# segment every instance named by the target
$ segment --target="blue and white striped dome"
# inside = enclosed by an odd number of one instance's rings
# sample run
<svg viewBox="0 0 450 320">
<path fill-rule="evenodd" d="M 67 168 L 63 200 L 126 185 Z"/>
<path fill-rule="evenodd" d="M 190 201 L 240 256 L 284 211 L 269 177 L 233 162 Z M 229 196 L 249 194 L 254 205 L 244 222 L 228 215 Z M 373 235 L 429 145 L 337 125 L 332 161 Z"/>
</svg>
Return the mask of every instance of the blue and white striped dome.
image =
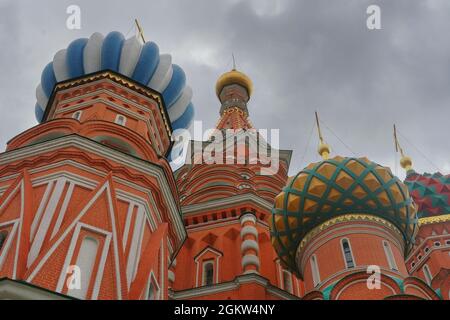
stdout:
<svg viewBox="0 0 450 320">
<path fill-rule="evenodd" d="M 89 39 L 83 38 L 75 40 L 65 49 L 58 51 L 51 62 L 44 68 L 41 78 L 41 82 L 36 89 L 37 102 L 35 108 L 36 119 L 41 122 L 49 99 L 56 83 L 62 81 L 103 70 L 111 70 L 127 76 L 140 83 L 162 93 L 172 125 L 173 130 L 181 128 L 189 128 L 194 115 L 194 108 L 191 101 L 192 95 L 192 89 L 186 85 L 186 77 L 184 71 L 177 65 L 172 63 L 172 57 L 167 54 L 159 54 L 159 48 L 154 42 L 148 42 L 143 44 L 134 36 L 127 39 L 119 32 L 111 32 L 105 37 L 99 33 L 94 33 Z"/>
</svg>

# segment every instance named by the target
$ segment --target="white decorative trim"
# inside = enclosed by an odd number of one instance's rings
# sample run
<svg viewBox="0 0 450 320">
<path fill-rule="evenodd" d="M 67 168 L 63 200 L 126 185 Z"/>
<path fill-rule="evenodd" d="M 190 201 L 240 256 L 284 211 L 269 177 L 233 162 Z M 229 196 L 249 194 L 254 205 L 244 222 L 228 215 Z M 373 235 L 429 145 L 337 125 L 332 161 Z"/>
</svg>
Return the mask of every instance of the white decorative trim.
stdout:
<svg viewBox="0 0 450 320">
<path fill-rule="evenodd" d="M 162 141 L 160 135 L 155 135 L 150 128 L 157 128 L 155 119 L 152 110 L 134 102 L 128 98 L 121 96 L 110 90 L 106 89 L 101 89 L 89 93 L 68 99 L 60 100 L 58 104 L 64 104 L 98 95 L 103 93 L 107 95 L 122 101 L 126 101 L 127 104 L 136 108 L 149 114 L 148 118 L 143 116 L 138 113 L 132 112 L 128 109 L 107 99 L 101 97 L 73 105 L 69 107 L 59 109 L 55 111 L 55 115 L 72 111 L 91 106 L 92 104 L 99 103 L 105 104 L 130 116 L 146 123 L 148 131 L 151 135 L 150 136 L 152 145 L 162 146 Z M 148 97 L 144 96 L 144 99 L 152 101 L 156 105 L 155 109 L 159 109 L 158 102 Z M 157 152 L 161 155 L 162 151 L 159 147 Z M 138 94 L 135 92 L 129 92 L 133 94 Z M 154 143 L 157 138 L 158 143 Z M 89 84 L 95 83 L 93 82 Z"/>
<path fill-rule="evenodd" d="M 144 233 L 145 221 L 145 216 L 143 212 L 143 207 L 138 207 L 134 221 L 133 233 L 132 235 L 130 248 L 128 256 L 127 266 L 126 270 L 128 286 L 130 286 L 132 281 L 136 275 L 137 269 L 139 264 L 141 252 L 142 238 Z"/>
<path fill-rule="evenodd" d="M 69 184 L 67 191 L 57 218 L 57 220 L 53 229 L 51 237 L 52 239 L 56 234 L 58 232 L 63 220 L 69 203 L 70 202 L 74 187 L 75 187 L 75 183 L 71 182 L 70 183 L 68 180 Z"/>
<path fill-rule="evenodd" d="M 385 255 L 388 263 L 389 268 L 392 270 L 397 271 L 399 270 L 396 262 L 395 257 L 389 242 L 385 240 L 382 240 L 382 246 L 384 250 Z"/>
<path fill-rule="evenodd" d="M 430 256 L 434 251 L 445 250 L 450 248 L 450 245 L 442 245 L 439 247 L 434 247 L 436 246 L 430 247 L 430 250 L 426 253 L 424 254 L 421 260 L 418 260 L 416 264 L 413 268 L 409 269 L 408 269 L 410 274 L 411 274 L 419 269 L 421 269 L 424 262 L 427 261 L 428 256 Z M 410 265 L 411 265 L 412 262 L 416 262 L 415 260 L 412 261 L 410 260 L 407 266 Z"/>
<path fill-rule="evenodd" d="M 251 193 L 246 193 L 238 195 L 225 198 L 208 201 L 203 203 L 184 206 L 182 208 L 183 215 L 187 216 L 206 211 L 211 210 L 217 210 L 217 208 L 226 209 L 241 204 L 254 204 L 266 211 L 268 213 L 272 211 L 273 204 L 258 196 Z"/>
<path fill-rule="evenodd" d="M 428 264 L 424 264 L 422 268 L 422 271 L 424 275 L 424 277 L 428 285 L 431 285 L 432 279 L 433 281 L 433 276 L 429 267 Z"/>
<path fill-rule="evenodd" d="M 366 272 L 369 265 L 359 265 L 354 268 L 341 270 L 327 277 L 321 281 L 319 286 L 314 289 L 322 290 L 328 286 L 329 284 L 333 283 L 338 280 L 349 274 L 351 274 L 362 271 Z M 396 272 L 392 270 L 380 266 L 381 273 L 399 278 L 403 278 L 404 274 L 399 273 L 401 272 Z"/>
<path fill-rule="evenodd" d="M 25 184 L 23 178 L 22 180 L 19 185 L 20 185 L 21 193 L 21 205 L 19 222 L 20 224 L 20 229 L 24 228 L 23 227 L 24 218 L 25 196 Z M 19 255 L 19 250 L 21 247 L 21 233 L 19 230 L 17 237 L 16 251 L 14 261 L 14 266 L 12 278 L 16 279 L 17 268 Z"/>
<path fill-rule="evenodd" d="M 10 232 L 8 234 L 6 242 L 1 249 L 0 262 L 0 269 L 1 269 L 5 258 L 6 258 L 7 253 L 8 253 L 15 235 L 17 231 L 20 221 L 20 219 L 15 219 L 17 220 L 7 221 L 9 222 L 0 223 L 0 227 L 4 227 L 8 226 L 12 224 L 13 225 Z"/>
<path fill-rule="evenodd" d="M 150 300 L 149 291 L 151 282 L 152 283 L 154 284 L 156 288 L 156 293 L 155 295 L 156 299 L 154 300 L 161 300 L 161 293 L 162 289 L 160 287 L 153 271 L 152 269 L 151 271 L 148 280 L 146 296 L 147 301 L 148 300 Z"/>
<path fill-rule="evenodd" d="M 186 231 L 178 207 L 171 190 L 167 182 L 164 171 L 162 168 L 147 161 L 133 157 L 111 148 L 103 145 L 84 137 L 74 134 L 72 134 L 37 144 L 13 150 L 0 154 L 0 166 L 11 162 L 18 161 L 31 156 L 36 156 L 50 151 L 68 147 L 75 147 L 112 160 L 121 165 L 129 166 L 145 174 L 150 175 L 155 177 L 165 197 L 167 208 L 176 228 L 178 237 L 181 242 L 186 236 Z"/>
<path fill-rule="evenodd" d="M 115 225 L 114 211 L 112 205 L 112 200 L 109 187 L 109 182 L 106 182 L 98 191 L 95 196 L 91 199 L 85 207 L 73 221 L 70 225 L 64 232 L 55 242 L 40 261 L 26 281 L 31 282 L 43 266 L 48 259 L 53 253 L 60 244 L 66 237 L 75 227 L 78 223 L 81 218 L 93 204 L 103 192 L 108 191 L 106 192 L 108 199 L 110 216 L 112 220 L 112 232 L 113 238 L 117 240 L 113 242 L 114 246 L 113 246 L 115 261 L 116 276 L 117 286 L 117 291 L 118 299 L 121 299 L 122 295 L 121 293 L 120 270 L 118 258 L 118 254 L 117 241 L 121 241 L 117 237 Z M 59 283 L 58 286 L 62 287 L 63 283 Z M 66 272 L 65 268 L 62 272 Z"/>
<path fill-rule="evenodd" d="M 198 287 L 196 288 L 173 292 L 172 298 L 176 300 L 183 300 L 215 294 L 217 293 L 230 291 L 238 289 L 242 284 L 254 283 L 263 287 L 267 290 L 267 293 L 273 294 L 281 299 L 288 300 L 296 300 L 299 298 L 277 287 L 272 285 L 269 280 L 256 273 L 249 273 L 247 274 L 242 274 L 236 277 L 234 280 L 217 284 L 218 285 L 210 286 Z"/>
<path fill-rule="evenodd" d="M 366 279 L 362 279 L 360 280 L 354 281 L 347 284 L 342 288 L 341 289 L 336 295 L 336 296 L 335 300 L 339 300 L 339 298 L 344 291 L 349 287 L 357 283 L 361 283 L 362 282 L 366 283 L 367 281 Z M 386 286 L 388 288 L 392 291 L 392 294 L 396 294 L 395 289 L 391 287 L 391 286 L 386 283 L 382 282 L 382 285 Z"/>
<path fill-rule="evenodd" d="M 126 247 L 128 240 L 128 235 L 130 228 L 132 218 L 134 210 L 134 208 L 137 206 L 133 203 L 129 203 L 128 209 L 126 215 L 126 219 L 124 227 L 123 237 L 122 242 L 124 250 L 126 249 Z"/>
<path fill-rule="evenodd" d="M 42 248 L 42 245 L 49 230 L 50 225 L 55 213 L 57 207 L 60 201 L 63 192 L 66 185 L 65 179 L 61 178 L 56 181 L 55 186 L 52 191 L 50 198 L 47 203 L 46 207 L 41 220 L 38 222 L 39 224 L 30 249 L 28 257 L 27 264 L 29 266 L 34 262 Z"/>
<path fill-rule="evenodd" d="M 260 267 L 260 263 L 259 258 L 258 256 L 251 254 L 247 254 L 249 255 L 245 255 L 242 257 L 242 261 L 241 264 L 243 269 L 248 266 L 251 265 L 255 266 L 258 268 Z"/>
<path fill-rule="evenodd" d="M 246 224 L 244 223 L 250 221 L 254 224 L 256 224 L 256 216 L 254 214 L 250 213 L 246 213 L 240 217 L 240 221 L 241 225 L 242 225 Z"/>
<path fill-rule="evenodd" d="M 54 181 L 50 181 L 52 182 L 49 182 L 42 198 L 39 206 L 34 216 L 34 218 L 31 225 L 30 234 L 30 240 L 32 240 L 36 231 L 37 230 L 39 221 L 44 210 L 47 205 L 48 199 L 53 188 Z M 29 266 L 29 263 L 27 263 L 27 266 Z"/>
<path fill-rule="evenodd" d="M 310 263 L 313 283 L 313 286 L 316 287 L 321 283 L 321 279 L 317 257 L 315 254 L 313 254 L 310 259 Z"/>
<path fill-rule="evenodd" d="M 56 288 L 56 292 L 62 293 L 63 289 L 67 276 L 67 270 L 72 260 L 75 248 L 78 241 L 80 232 L 82 228 L 88 230 L 98 233 L 105 236 L 105 242 L 103 247 L 101 260 L 94 285 L 94 291 L 92 295 L 92 299 L 96 299 L 99 290 L 98 286 L 100 284 L 98 280 L 103 276 L 103 272 L 104 264 L 106 261 L 106 256 L 109 248 L 109 244 L 111 236 L 111 233 L 105 230 L 101 229 L 82 223 L 78 222 L 71 240 L 64 264 L 62 269 L 60 275 Z M 108 244 L 108 246 L 105 245 Z"/>
<path fill-rule="evenodd" d="M 396 237 L 392 236 L 392 233 L 388 232 L 388 229 L 383 228 L 375 225 L 363 224 L 352 224 L 348 225 L 339 226 L 334 228 L 330 228 L 314 237 L 303 250 L 301 257 L 299 248 L 297 249 L 296 254 L 296 262 L 299 267 L 303 270 L 311 254 L 317 250 L 317 249 L 330 241 L 330 240 L 347 236 L 353 234 L 366 234 L 375 235 L 385 239 L 388 239 L 397 246 L 401 253 L 403 248 Z"/>
<path fill-rule="evenodd" d="M 247 235 L 251 235 L 255 236 L 256 239 L 258 239 L 258 233 L 256 227 L 252 226 L 246 226 L 242 228 L 240 234 L 241 238 L 243 238 Z"/>
<path fill-rule="evenodd" d="M 405 292 L 407 288 L 412 287 L 412 288 L 417 290 L 419 291 L 425 296 L 429 299 L 432 299 L 432 297 L 420 287 L 414 284 L 410 284 L 412 283 L 404 285 L 404 290 Z"/>
<path fill-rule="evenodd" d="M 206 247 L 200 254 L 198 254 L 194 261 L 196 264 L 196 287 L 199 287 L 200 271 L 200 263 L 199 263 L 203 255 L 204 255 L 208 252 L 210 252 L 214 255 L 216 256 L 215 259 L 215 263 L 216 273 L 215 271 L 216 277 L 216 283 L 220 282 L 219 281 L 219 272 L 220 258 L 222 257 L 222 253 L 210 247 Z"/>
<path fill-rule="evenodd" d="M 257 241 L 248 239 L 248 240 L 243 241 L 241 244 L 241 252 L 243 253 L 248 250 L 252 249 L 256 251 L 258 254 L 259 250 L 259 245 Z"/>
<path fill-rule="evenodd" d="M 169 270 L 168 273 L 168 279 L 170 282 L 174 282 L 175 280 L 175 275 L 173 271 Z"/>
</svg>

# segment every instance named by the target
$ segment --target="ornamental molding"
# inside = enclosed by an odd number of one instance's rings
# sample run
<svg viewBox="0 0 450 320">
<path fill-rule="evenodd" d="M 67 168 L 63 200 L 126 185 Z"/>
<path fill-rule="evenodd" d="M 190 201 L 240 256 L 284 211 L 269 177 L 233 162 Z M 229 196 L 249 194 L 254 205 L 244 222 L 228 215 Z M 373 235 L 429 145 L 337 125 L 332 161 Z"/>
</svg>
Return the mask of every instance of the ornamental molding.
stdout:
<svg viewBox="0 0 450 320">
<path fill-rule="evenodd" d="M 299 297 L 293 295 L 277 287 L 272 285 L 269 280 L 258 274 L 254 273 L 249 273 L 238 276 L 233 280 L 228 282 L 224 282 L 211 286 L 206 286 L 190 289 L 179 291 L 173 291 L 169 294 L 171 298 L 177 300 L 181 300 L 204 296 L 222 292 L 235 290 L 239 288 L 242 284 L 255 283 L 266 288 L 267 292 L 285 300 L 299 300 Z"/>
<path fill-rule="evenodd" d="M 161 188 L 162 193 L 165 197 L 169 215 L 175 223 L 174 226 L 177 231 L 178 239 L 180 242 L 186 237 L 186 233 L 178 205 L 168 183 L 166 175 L 163 168 L 159 165 L 128 155 L 114 149 L 108 147 L 84 137 L 72 134 L 44 142 L 5 152 L 0 155 L 0 166 L 8 165 L 10 163 L 31 157 L 35 157 L 51 151 L 58 151 L 58 149 L 73 147 L 83 150 L 116 162 L 123 166 L 132 168 L 145 174 L 154 177 Z"/>
<path fill-rule="evenodd" d="M 125 76 L 109 70 L 110 71 L 102 71 L 94 73 L 74 79 L 67 80 L 56 84 L 48 105 L 52 105 L 55 97 L 57 93 L 67 89 L 87 84 L 92 84 L 97 81 L 106 79 L 113 83 L 121 85 L 127 88 L 133 94 L 139 94 L 147 98 L 150 98 L 154 100 L 158 103 L 159 110 L 162 116 L 165 127 L 170 138 L 172 136 L 171 127 L 168 120 L 168 115 L 161 94 L 154 90 L 144 86 Z M 50 109 L 46 108 L 46 114 L 48 114 L 48 110 Z"/>
<path fill-rule="evenodd" d="M 346 214 L 339 216 L 335 217 L 326 221 L 309 231 L 301 241 L 298 246 L 296 252 L 296 261 L 300 261 L 305 249 L 309 243 L 314 237 L 337 224 L 358 221 L 376 223 L 381 225 L 387 228 L 395 233 L 398 237 L 402 238 L 402 234 L 398 228 L 394 225 L 388 221 L 384 219 L 374 215 L 364 214 Z"/>
<path fill-rule="evenodd" d="M 445 215 L 432 216 L 430 217 L 420 218 L 418 222 L 419 226 L 419 227 L 423 225 L 434 224 L 438 223 L 449 222 L 450 220 L 450 214 L 443 214 Z"/>
<path fill-rule="evenodd" d="M 253 204 L 267 211 L 267 213 L 270 213 L 272 208 L 272 204 L 260 197 L 250 193 L 248 193 L 215 200 L 208 201 L 204 203 L 194 204 L 181 207 L 184 216 L 188 216 L 193 215 L 197 213 L 209 210 L 217 210 L 217 208 L 225 209 L 230 207 L 234 207 L 238 205 L 242 205 Z"/>
</svg>

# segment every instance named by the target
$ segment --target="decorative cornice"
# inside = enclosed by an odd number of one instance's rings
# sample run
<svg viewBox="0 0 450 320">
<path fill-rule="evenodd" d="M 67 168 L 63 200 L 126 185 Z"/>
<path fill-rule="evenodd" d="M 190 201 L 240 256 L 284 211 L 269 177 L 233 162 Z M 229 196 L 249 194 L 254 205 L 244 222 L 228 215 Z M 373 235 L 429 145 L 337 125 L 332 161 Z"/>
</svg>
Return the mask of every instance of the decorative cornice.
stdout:
<svg viewBox="0 0 450 320">
<path fill-rule="evenodd" d="M 158 92 L 142 85 L 127 77 L 119 74 L 109 70 L 107 71 L 101 71 L 77 78 L 66 81 L 61 82 L 56 85 L 52 95 L 51 102 L 53 103 L 54 97 L 58 91 L 67 89 L 71 88 L 88 83 L 93 82 L 98 80 L 107 79 L 111 80 L 132 90 L 156 101 L 160 110 L 164 123 L 166 129 L 168 133 L 169 137 L 171 137 L 171 127 L 167 112 L 163 100 L 162 95 Z M 48 108 L 46 108 L 46 115 L 48 112 Z"/>
<path fill-rule="evenodd" d="M 390 229 L 402 237 L 402 234 L 398 228 L 394 225 L 388 221 L 384 219 L 374 215 L 366 214 L 345 214 L 328 220 L 324 222 L 307 233 L 300 243 L 297 250 L 297 254 L 303 250 L 312 238 L 323 231 L 337 224 L 342 223 L 354 221 L 365 221 L 374 222 L 382 225 Z"/>
<path fill-rule="evenodd" d="M 296 300 L 300 298 L 291 294 L 277 287 L 272 285 L 269 280 L 257 274 L 253 273 L 249 273 L 238 276 L 233 280 L 228 282 L 224 282 L 211 286 L 206 286 L 190 289 L 179 291 L 172 291 L 170 294 L 171 298 L 178 300 L 188 299 L 197 297 L 202 296 L 210 295 L 221 292 L 234 290 L 238 288 L 243 284 L 250 283 L 255 283 L 260 285 L 266 288 L 267 292 L 272 294 L 282 299 L 289 300 Z"/>
<path fill-rule="evenodd" d="M 217 210 L 217 208 L 224 209 L 229 207 L 233 207 L 240 204 L 244 204 L 249 202 L 254 204 L 270 212 L 273 205 L 260 197 L 250 193 L 214 200 L 213 200 L 202 203 L 184 206 L 182 209 L 183 215 L 186 216 L 207 210 Z"/>
<path fill-rule="evenodd" d="M 123 166 L 132 168 L 140 172 L 154 177 L 161 188 L 161 192 L 166 196 L 168 212 L 174 223 L 174 229 L 177 230 L 180 243 L 186 238 L 186 231 L 181 216 L 178 204 L 168 182 L 166 173 L 163 167 L 157 164 L 146 161 L 121 152 L 84 137 L 74 134 L 72 134 L 51 140 L 9 151 L 0 154 L 0 166 L 27 158 L 27 157 L 40 155 L 52 151 L 69 147 L 74 147 L 89 152 L 118 163 Z"/>
<path fill-rule="evenodd" d="M 446 215 L 441 215 L 428 217 L 424 218 L 420 218 L 418 224 L 419 222 L 419 227 L 423 225 L 433 224 L 437 223 L 441 223 L 450 221 L 450 214 L 444 214 Z"/>
</svg>

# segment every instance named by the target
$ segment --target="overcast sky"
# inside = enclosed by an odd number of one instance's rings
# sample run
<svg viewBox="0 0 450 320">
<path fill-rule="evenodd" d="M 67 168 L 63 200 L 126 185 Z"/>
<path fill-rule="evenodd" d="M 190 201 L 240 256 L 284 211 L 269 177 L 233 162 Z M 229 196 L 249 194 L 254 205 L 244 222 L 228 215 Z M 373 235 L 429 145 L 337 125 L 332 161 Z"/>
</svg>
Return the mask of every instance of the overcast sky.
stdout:
<svg viewBox="0 0 450 320">
<path fill-rule="evenodd" d="M 251 122 L 258 128 L 280 128 L 281 148 L 294 150 L 290 173 L 294 174 L 310 162 L 318 160 L 316 131 L 310 139 L 314 118 L 314 110 L 318 110 L 324 125 L 323 131 L 326 141 L 332 146 L 333 154 L 367 156 L 374 161 L 391 167 L 401 177 L 405 176 L 396 161 L 392 136 L 392 124 L 397 123 L 403 148 L 413 159 L 416 171 L 433 172 L 439 170 L 450 173 L 450 140 L 447 135 L 450 117 L 450 0 L 397 0 L 393 1 L 333 0 L 178 0 L 106 1 L 0 0 L 0 111 L 0 148 L 3 149 L 8 140 L 36 123 L 34 115 L 35 89 L 40 80 L 41 71 L 59 49 L 64 48 L 74 39 L 89 36 L 94 32 L 120 31 L 129 37 L 133 34 L 133 19 L 139 17 L 147 39 L 158 43 L 161 52 L 171 53 L 174 61 L 184 69 L 194 93 L 197 120 L 202 120 L 205 128 L 213 127 L 217 121 L 220 106 L 214 91 L 216 78 L 232 66 L 231 53 L 235 54 L 238 68 L 253 79 L 255 90 L 249 104 Z M 66 9 L 71 3 L 81 6 L 81 30 L 66 29 Z M 381 7 L 381 30 L 369 30 L 366 26 L 366 9 L 372 3 Z"/>
</svg>

